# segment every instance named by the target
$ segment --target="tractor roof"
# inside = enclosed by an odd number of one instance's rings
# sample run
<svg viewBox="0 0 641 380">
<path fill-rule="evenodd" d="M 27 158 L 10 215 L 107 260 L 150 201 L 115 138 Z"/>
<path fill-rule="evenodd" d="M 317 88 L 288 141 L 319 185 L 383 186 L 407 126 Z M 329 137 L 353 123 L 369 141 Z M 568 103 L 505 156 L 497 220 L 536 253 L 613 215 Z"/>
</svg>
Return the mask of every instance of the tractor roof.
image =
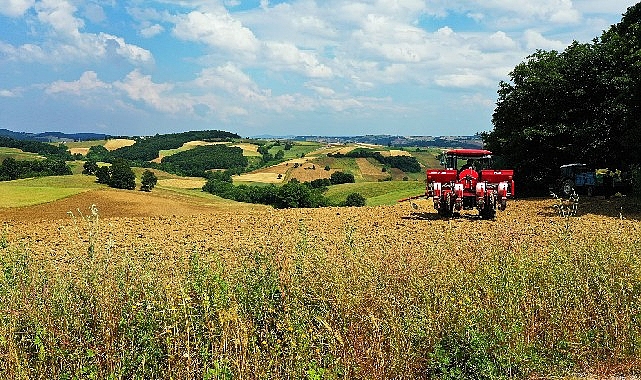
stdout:
<svg viewBox="0 0 641 380">
<path fill-rule="evenodd" d="M 453 150 L 449 150 L 445 153 L 448 155 L 462 157 L 484 157 L 492 154 L 492 152 L 487 150 L 477 149 L 451 149 Z"/>
</svg>

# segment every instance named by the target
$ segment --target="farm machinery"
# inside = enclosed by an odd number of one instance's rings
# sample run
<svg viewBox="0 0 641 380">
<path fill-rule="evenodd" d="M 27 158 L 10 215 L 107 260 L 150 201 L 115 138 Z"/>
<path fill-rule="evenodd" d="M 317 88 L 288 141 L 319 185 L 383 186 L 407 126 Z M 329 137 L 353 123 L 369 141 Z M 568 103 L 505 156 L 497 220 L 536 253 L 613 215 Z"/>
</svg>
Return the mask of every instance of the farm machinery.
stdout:
<svg viewBox="0 0 641 380">
<path fill-rule="evenodd" d="M 569 197 L 575 192 L 580 194 L 584 194 L 590 197 L 597 194 L 602 194 L 607 196 L 616 192 L 625 193 L 631 183 L 622 178 L 624 173 L 618 170 L 612 171 L 608 169 L 595 169 L 585 164 L 579 163 L 560 165 L 559 176 L 555 185 L 550 187 L 551 192 L 559 191 L 564 196 Z"/>
<path fill-rule="evenodd" d="M 500 170 L 492 169 L 492 153 L 486 150 L 476 149 L 454 149 L 445 152 L 441 164 L 445 167 L 441 169 L 426 169 L 426 194 L 401 200 L 405 201 L 420 198 L 431 198 L 439 215 L 449 217 L 456 211 L 478 209 L 481 217 L 485 219 L 491 219 L 495 217 L 496 209 L 505 210 L 508 198 L 514 197 L 514 189 L 513 170 Z"/>
</svg>

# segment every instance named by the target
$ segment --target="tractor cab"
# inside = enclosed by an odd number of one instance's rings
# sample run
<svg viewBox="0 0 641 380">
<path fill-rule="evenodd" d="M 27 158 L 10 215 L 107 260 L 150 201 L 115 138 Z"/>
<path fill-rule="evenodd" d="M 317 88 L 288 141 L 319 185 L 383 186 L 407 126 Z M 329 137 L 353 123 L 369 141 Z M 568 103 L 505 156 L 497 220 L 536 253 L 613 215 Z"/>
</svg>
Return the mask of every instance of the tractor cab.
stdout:
<svg viewBox="0 0 641 380">
<path fill-rule="evenodd" d="M 442 157 L 441 164 L 447 169 L 455 169 L 460 173 L 467 169 L 471 169 L 477 172 L 484 169 L 491 168 L 492 164 L 492 154 L 490 151 L 477 149 L 454 149 L 446 152 Z"/>
<path fill-rule="evenodd" d="M 443 156 L 442 164 L 448 169 L 457 171 L 457 181 L 463 184 L 464 192 L 471 194 L 475 192 L 476 186 L 478 182 L 481 171 L 492 167 L 492 154 L 490 151 L 478 149 L 454 149 L 446 152 Z"/>
</svg>

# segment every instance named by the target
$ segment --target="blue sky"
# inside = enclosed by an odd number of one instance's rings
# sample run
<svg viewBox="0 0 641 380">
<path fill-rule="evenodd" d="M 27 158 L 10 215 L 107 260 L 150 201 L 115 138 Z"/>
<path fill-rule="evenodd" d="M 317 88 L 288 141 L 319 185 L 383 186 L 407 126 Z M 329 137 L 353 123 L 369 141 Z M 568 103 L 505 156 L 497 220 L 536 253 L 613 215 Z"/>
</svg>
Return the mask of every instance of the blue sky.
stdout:
<svg viewBox="0 0 641 380">
<path fill-rule="evenodd" d="M 351 135 L 376 134 L 425 135 L 467 135 L 490 130 L 498 85 L 520 61 L 538 49 L 562 50 L 574 40 L 587 43 L 618 21 L 633 1 L 615 0 L 549 0 L 527 1 L 505 0 L 324 0 L 175 0 L 151 1 L 79 0 L 0 0 L 0 128 L 30 132 L 56 131 L 106 133 L 116 135 L 144 135 L 206 129 L 221 129 L 249 136 L 265 134 L 280 135 Z"/>
</svg>

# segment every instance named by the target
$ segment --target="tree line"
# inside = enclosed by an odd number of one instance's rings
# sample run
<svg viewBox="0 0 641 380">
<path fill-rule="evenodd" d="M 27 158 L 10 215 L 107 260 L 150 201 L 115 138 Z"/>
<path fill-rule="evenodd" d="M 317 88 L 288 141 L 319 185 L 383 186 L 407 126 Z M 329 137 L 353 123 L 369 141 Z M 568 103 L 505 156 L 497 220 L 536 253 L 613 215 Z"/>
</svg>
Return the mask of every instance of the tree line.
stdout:
<svg viewBox="0 0 641 380">
<path fill-rule="evenodd" d="M 641 2 L 629 8 L 620 22 L 612 26 L 599 37 L 588 43 L 574 42 L 561 52 L 538 50 L 512 70 L 509 81 L 500 81 L 497 105 L 492 118 L 493 130 L 483 134 L 484 146 L 495 153 L 504 166 L 508 165 L 515 169 L 515 176 L 522 193 L 542 194 L 556 178 L 560 165 L 579 162 L 595 167 L 605 167 L 634 171 L 641 177 L 641 151 L 639 147 L 641 136 L 641 66 Z"/>
<path fill-rule="evenodd" d="M 223 171 L 212 173 L 203 187 L 204 191 L 223 198 L 248 203 L 271 205 L 276 208 L 312 208 L 332 206 L 328 198 L 323 195 L 326 188 L 317 182 L 313 185 L 314 181 L 302 183 L 295 179 L 281 186 L 271 184 L 264 186 L 242 185 L 234 185 L 230 172 Z M 365 198 L 357 193 L 351 193 L 342 206 L 365 206 Z M 333 175 L 336 181 L 341 181 L 351 177 L 353 183 L 354 175 L 341 176 L 336 171 Z M 330 179 L 322 184 L 337 184 Z"/>
<path fill-rule="evenodd" d="M 71 160 L 73 157 L 66 146 L 63 144 L 55 145 L 37 141 L 23 140 L 19 140 L 7 137 L 0 136 L 0 147 L 15 148 L 26 152 L 38 154 L 46 157 L 64 160 Z"/>
<path fill-rule="evenodd" d="M 341 158 L 345 157 L 356 158 L 373 158 L 383 165 L 402 170 L 403 172 L 416 173 L 421 172 L 421 168 L 420 164 L 416 158 L 412 156 L 383 156 L 380 152 L 367 149 L 356 149 L 347 153 L 331 153 L 327 155 L 330 157 Z"/>
<path fill-rule="evenodd" d="M 215 130 L 207 131 L 192 131 L 180 133 L 158 135 L 147 137 L 139 137 L 135 139 L 135 144 L 117 149 L 110 152 L 105 149 L 96 148 L 93 154 L 97 153 L 111 159 L 120 158 L 133 162 L 139 163 L 153 160 L 157 158 L 161 150 L 178 149 L 184 144 L 191 141 L 206 141 L 210 142 L 223 141 L 240 138 L 240 136 L 234 133 Z M 95 159 L 99 157 L 88 157 Z"/>
<path fill-rule="evenodd" d="M 99 166 L 96 162 L 90 161 L 86 161 L 83 166 L 83 175 L 96 175 L 96 182 L 107 185 L 113 188 L 132 190 L 136 188 L 136 176 L 126 160 L 121 159 L 117 159 L 110 165 Z M 151 170 L 144 170 L 142 177 L 140 190 L 148 192 L 152 190 L 157 183 L 157 177 Z"/>
<path fill-rule="evenodd" d="M 248 164 L 248 160 L 243 154 L 243 150 L 238 147 L 230 147 L 223 145 L 210 145 L 208 146 L 199 146 L 192 149 L 174 154 L 163 158 L 161 162 L 160 169 L 169 172 L 185 176 L 194 176 L 205 177 L 208 170 L 217 169 L 244 169 Z"/>
<path fill-rule="evenodd" d="M 16 160 L 12 157 L 8 157 L 3 160 L 2 164 L 0 164 L 0 181 L 7 181 L 25 178 L 62 175 L 70 175 L 73 173 L 64 160 L 53 158 L 48 158 L 44 160 Z"/>
</svg>

